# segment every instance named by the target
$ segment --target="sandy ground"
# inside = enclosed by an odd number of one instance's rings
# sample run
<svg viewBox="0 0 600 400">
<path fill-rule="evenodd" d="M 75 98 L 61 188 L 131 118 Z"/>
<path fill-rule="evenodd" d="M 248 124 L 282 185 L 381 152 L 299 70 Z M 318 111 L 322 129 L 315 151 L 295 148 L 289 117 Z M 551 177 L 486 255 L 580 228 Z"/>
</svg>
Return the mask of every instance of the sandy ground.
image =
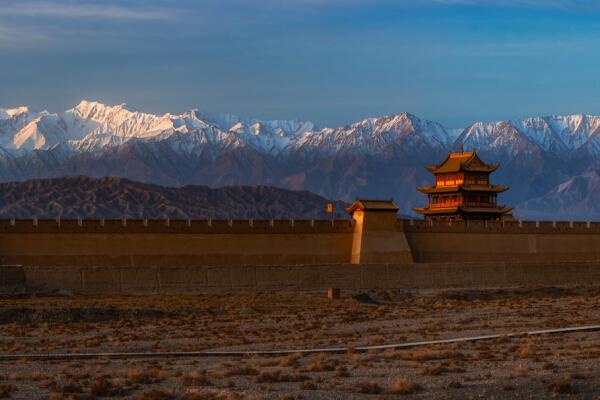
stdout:
<svg viewBox="0 0 600 400">
<path fill-rule="evenodd" d="M 418 398 L 495 399 L 567 397 L 586 399 L 600 398 L 600 332 L 593 332 L 523 338 L 504 338 L 479 342 L 426 346 L 412 349 L 359 352 L 352 349 L 357 346 L 437 339 L 582 325 L 600 324 L 600 288 L 527 288 L 508 290 L 457 290 L 447 291 L 343 293 L 340 299 L 328 300 L 325 293 L 283 293 L 219 296 L 189 295 L 94 298 L 40 297 L 0 299 L 0 354 L 26 353 L 166 351 L 288 349 L 343 346 L 348 350 L 342 354 L 189 358 L 108 359 L 57 361 L 0 361 L 0 398 L 27 399 L 86 399 L 106 397 L 136 399 L 211 399 L 272 398 L 285 399 Z"/>
</svg>

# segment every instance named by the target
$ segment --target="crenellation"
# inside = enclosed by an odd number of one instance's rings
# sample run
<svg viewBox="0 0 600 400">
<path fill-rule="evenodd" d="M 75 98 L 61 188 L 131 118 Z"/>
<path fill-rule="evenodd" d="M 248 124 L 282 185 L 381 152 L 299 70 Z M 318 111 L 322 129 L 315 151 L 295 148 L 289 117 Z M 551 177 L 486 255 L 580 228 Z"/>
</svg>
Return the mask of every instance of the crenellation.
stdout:
<svg viewBox="0 0 600 400">
<path fill-rule="evenodd" d="M 527 231 L 533 232 L 537 232 L 539 230 L 540 226 L 539 221 L 522 221 L 522 230 Z"/>
<path fill-rule="evenodd" d="M 0 220 L 0 231 L 19 233 L 70 233 L 74 232 L 89 233 L 193 233 L 236 233 L 257 232 L 290 233 L 301 231 L 316 233 L 335 232 L 352 232 L 352 220 L 297 220 L 293 219 L 279 220 L 256 220 L 252 219 L 236 220 L 231 219 L 223 220 L 201 220 L 183 219 L 179 220 L 163 219 L 102 219 L 98 220 L 82 219 L 40 219 Z"/>
<path fill-rule="evenodd" d="M 397 226 L 398 230 L 403 230 L 413 232 L 420 231 L 443 232 L 462 232 L 483 233 L 500 232 L 511 233 L 515 232 L 528 233 L 555 233 L 559 232 L 570 233 L 587 233 L 594 234 L 600 232 L 600 223 L 594 222 L 572 221 L 482 221 L 473 220 L 454 221 L 450 224 L 446 221 L 421 221 L 399 220 Z"/>
</svg>

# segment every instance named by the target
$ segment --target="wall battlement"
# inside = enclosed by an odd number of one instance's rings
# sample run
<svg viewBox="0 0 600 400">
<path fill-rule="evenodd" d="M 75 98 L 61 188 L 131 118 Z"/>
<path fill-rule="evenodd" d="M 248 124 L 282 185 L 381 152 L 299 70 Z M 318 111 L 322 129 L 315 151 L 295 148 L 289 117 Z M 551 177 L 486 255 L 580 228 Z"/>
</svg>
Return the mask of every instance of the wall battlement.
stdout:
<svg viewBox="0 0 600 400">
<path fill-rule="evenodd" d="M 409 232 L 434 232 L 439 233 L 448 232 L 483 233 L 510 233 L 533 234 L 553 234 L 560 233 L 583 234 L 600 234 L 600 222 L 562 221 L 468 221 L 454 222 L 414 220 L 398 220 L 397 227 L 398 230 Z"/>
<path fill-rule="evenodd" d="M 189 219 L 185 220 L 153 219 L 82 219 L 78 220 L 70 219 L 65 220 L 41 219 L 13 219 L 9 220 L 0 220 L 0 233 L 117 233 L 121 234 L 134 233 L 198 234 L 203 233 L 233 234 L 266 233 L 278 234 L 293 233 L 351 233 L 353 229 L 353 221 L 349 220 L 228 220 L 201 220 Z"/>
<path fill-rule="evenodd" d="M 33 219 L 0 219 L 0 233 L 167 233 L 178 234 L 201 233 L 220 233 L 224 234 L 247 233 L 353 233 L 355 221 L 347 219 L 329 220 L 264 220 L 182 219 L 53 219 Z M 470 221 L 452 222 L 398 219 L 396 225 L 397 232 L 412 232 L 451 233 L 455 232 L 476 233 L 494 233 L 555 234 L 559 232 L 577 234 L 600 234 L 600 222 L 564 221 Z"/>
</svg>

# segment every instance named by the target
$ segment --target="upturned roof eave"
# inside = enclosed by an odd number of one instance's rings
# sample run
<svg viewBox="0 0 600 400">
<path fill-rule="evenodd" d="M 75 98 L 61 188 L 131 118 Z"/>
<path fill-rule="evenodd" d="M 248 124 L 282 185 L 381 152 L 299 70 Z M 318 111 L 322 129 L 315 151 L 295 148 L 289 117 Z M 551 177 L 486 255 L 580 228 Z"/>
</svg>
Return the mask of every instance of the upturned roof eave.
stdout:
<svg viewBox="0 0 600 400">
<path fill-rule="evenodd" d="M 443 214 L 454 213 L 458 212 L 459 207 L 455 206 L 456 207 L 441 208 L 431 209 L 427 207 L 421 208 L 413 208 L 414 211 L 421 214 L 426 215 Z"/>
<path fill-rule="evenodd" d="M 513 207 L 488 207 L 490 208 L 484 207 L 469 207 L 461 206 L 460 209 L 461 212 L 470 213 L 485 213 L 502 214 L 507 213 L 513 210 Z"/>
<path fill-rule="evenodd" d="M 494 185 L 483 186 L 471 185 L 466 185 L 463 184 L 459 185 L 439 187 L 431 186 L 417 187 L 417 190 L 421 192 L 426 194 L 449 193 L 453 193 L 462 191 L 469 192 L 488 192 L 501 193 L 509 189 L 508 186 Z"/>
<path fill-rule="evenodd" d="M 472 207 L 456 206 L 454 207 L 442 208 L 438 208 L 432 209 L 427 207 L 417 208 L 413 208 L 414 211 L 420 214 L 426 215 L 447 214 L 455 214 L 463 212 L 469 214 L 469 213 L 476 214 L 504 214 L 509 212 L 514 209 L 511 207 Z"/>
<path fill-rule="evenodd" d="M 417 190 L 423 193 L 429 194 L 430 193 L 449 193 L 456 192 L 460 189 L 458 185 L 456 186 L 436 187 L 432 186 L 426 187 L 417 187 Z"/>
<path fill-rule="evenodd" d="M 466 185 L 462 184 L 464 185 L 460 185 L 460 188 L 465 191 L 481 192 L 481 191 L 485 192 L 489 192 L 500 193 L 507 191 L 509 188 L 508 186 L 498 185 L 489 185 L 485 186 L 471 185 Z"/>
</svg>

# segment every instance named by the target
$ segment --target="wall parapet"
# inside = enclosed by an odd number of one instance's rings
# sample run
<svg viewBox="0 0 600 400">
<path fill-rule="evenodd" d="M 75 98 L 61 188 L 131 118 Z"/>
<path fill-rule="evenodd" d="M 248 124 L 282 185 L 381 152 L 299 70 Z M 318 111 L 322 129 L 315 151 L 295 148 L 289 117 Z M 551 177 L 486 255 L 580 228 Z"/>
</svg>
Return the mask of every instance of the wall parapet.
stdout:
<svg viewBox="0 0 600 400">
<path fill-rule="evenodd" d="M 274 233 L 278 234 L 293 233 L 353 233 L 355 221 L 347 219 L 339 220 L 290 220 L 216 219 L 75 219 L 34 219 L 0 219 L 0 233 L 136 233 L 207 234 L 227 234 Z M 600 233 L 600 222 L 562 221 L 467 221 L 453 222 L 397 219 L 396 230 L 401 232 L 462 233 L 517 233 L 532 234 L 555 233 Z"/>
<path fill-rule="evenodd" d="M 352 233 L 354 224 L 352 220 L 244 220 L 214 220 L 208 219 L 204 220 L 194 219 L 181 220 L 159 219 L 54 219 L 37 219 L 6 219 L 0 220 L 0 233 L 51 233 L 55 234 L 66 233 L 124 234 L 131 233 L 200 234 L 249 234 L 253 233 L 278 234 L 295 234 L 308 233 L 312 234 L 327 233 Z"/>
<path fill-rule="evenodd" d="M 558 233 L 573 234 L 600 234 L 600 222 L 562 221 L 461 221 L 459 222 L 453 221 L 415 220 L 405 219 L 399 219 L 395 227 L 400 231 L 415 233 L 500 233 L 545 234 L 554 234 Z"/>
</svg>

